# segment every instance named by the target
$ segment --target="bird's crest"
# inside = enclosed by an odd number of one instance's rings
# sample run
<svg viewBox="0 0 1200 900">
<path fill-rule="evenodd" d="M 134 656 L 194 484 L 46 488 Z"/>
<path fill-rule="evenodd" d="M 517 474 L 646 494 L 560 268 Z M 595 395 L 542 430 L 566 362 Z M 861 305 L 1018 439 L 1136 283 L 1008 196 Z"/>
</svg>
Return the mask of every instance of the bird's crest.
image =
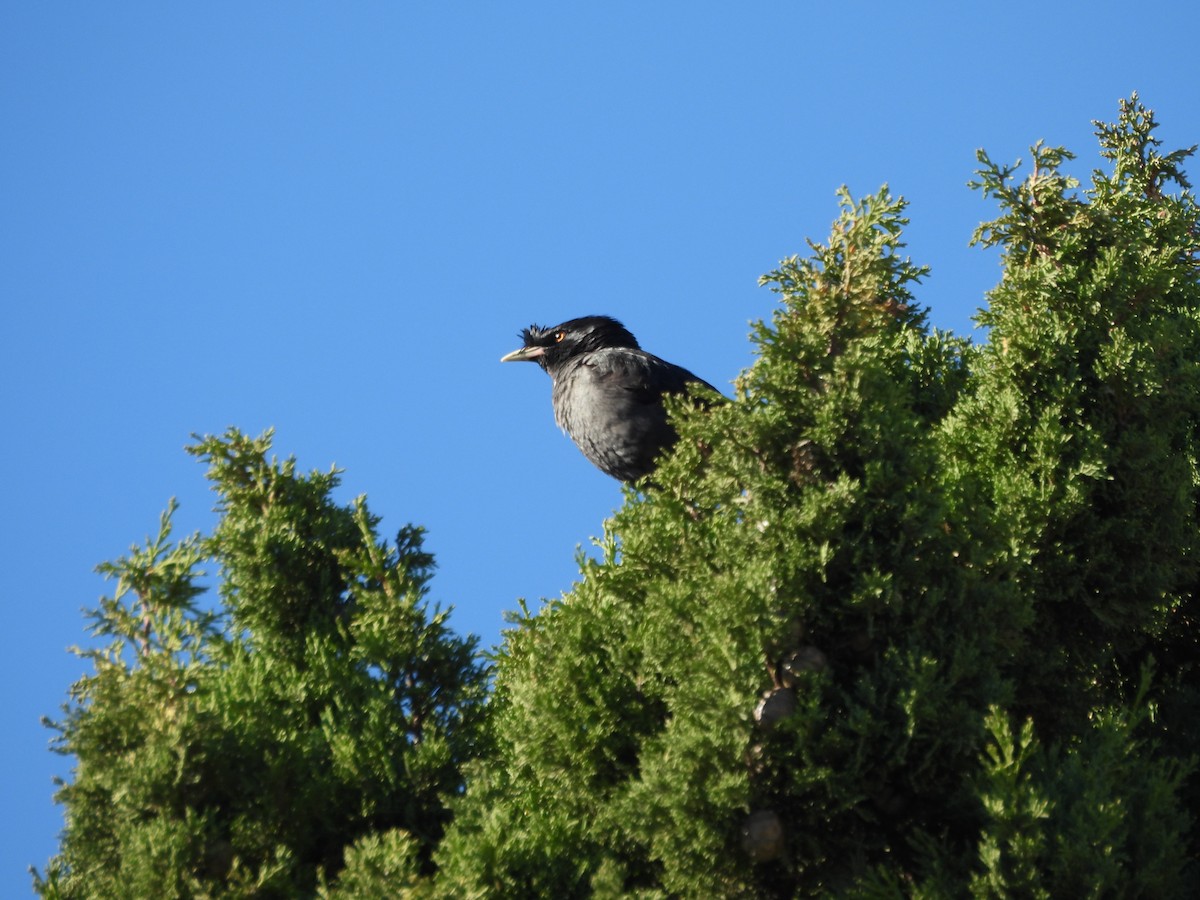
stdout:
<svg viewBox="0 0 1200 900">
<path fill-rule="evenodd" d="M 547 345 L 555 342 L 555 335 L 562 333 L 584 349 L 598 349 L 602 347 L 622 347 L 639 350 L 640 345 L 631 332 L 619 321 L 609 316 L 593 315 L 572 319 L 555 326 L 541 326 L 533 324 L 519 332 L 525 346 Z"/>
<path fill-rule="evenodd" d="M 550 329 L 538 325 L 535 323 L 517 333 L 527 347 L 534 344 L 549 333 Z"/>
</svg>

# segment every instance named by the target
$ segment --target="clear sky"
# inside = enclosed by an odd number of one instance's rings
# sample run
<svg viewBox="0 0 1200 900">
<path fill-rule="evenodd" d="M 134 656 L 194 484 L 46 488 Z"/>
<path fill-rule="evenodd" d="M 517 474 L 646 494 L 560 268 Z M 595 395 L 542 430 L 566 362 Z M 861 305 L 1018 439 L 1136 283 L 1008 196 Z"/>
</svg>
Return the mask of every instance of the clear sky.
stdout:
<svg viewBox="0 0 1200 900">
<path fill-rule="evenodd" d="M 65 649 L 86 639 L 81 611 L 109 589 L 92 568 L 150 534 L 170 496 L 179 497 L 178 533 L 210 527 L 212 500 L 201 467 L 181 450 L 191 433 L 277 428 L 276 450 L 310 468 L 345 467 L 343 499 L 366 492 L 387 533 L 410 521 L 424 525 L 439 565 L 431 599 L 456 608 L 450 622 L 492 644 L 518 598 L 554 597 L 572 585 L 575 555 L 622 499 L 618 485 L 592 468 L 552 423 L 548 378 L 534 365 L 499 365 L 522 326 L 601 312 L 622 318 L 648 349 L 723 387 L 753 360 L 747 323 L 770 315 L 776 301 L 755 279 L 829 230 L 839 184 L 862 196 L 886 182 L 910 200 L 909 253 L 933 272 L 917 293 L 936 326 L 964 333 L 998 274 L 996 255 L 967 247 L 972 229 L 994 209 L 968 188 L 977 146 L 1010 161 L 1039 138 L 1077 150 L 1080 177 L 1098 164 L 1090 120 L 1115 118 L 1118 99 L 1135 90 L 1158 112 L 1169 149 L 1200 142 L 1200 77 L 1194 60 L 1200 4 L 1171 0 L 1143 8 L 1115 2 L 706 3 L 63 3 L 0 3 L 0 466 L 5 482 L 0 538 L 6 634 L 2 677 L 0 897 L 28 895 L 27 865 L 45 866 L 62 823 L 50 778 L 69 775 L 70 760 L 52 755 L 39 716 L 54 715 L 85 666 Z"/>
</svg>

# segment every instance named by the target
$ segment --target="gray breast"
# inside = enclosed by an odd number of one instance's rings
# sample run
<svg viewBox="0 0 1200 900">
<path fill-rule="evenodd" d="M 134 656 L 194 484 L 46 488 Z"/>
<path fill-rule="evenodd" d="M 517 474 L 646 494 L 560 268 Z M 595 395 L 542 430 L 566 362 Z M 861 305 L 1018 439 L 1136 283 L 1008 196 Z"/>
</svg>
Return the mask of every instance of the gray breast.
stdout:
<svg viewBox="0 0 1200 900">
<path fill-rule="evenodd" d="M 571 362 L 555 375 L 552 396 L 556 422 L 572 439 L 588 459 L 605 473 L 624 481 L 633 481 L 652 471 L 658 456 L 674 442 L 676 435 L 667 420 L 661 397 L 664 387 L 680 389 L 685 382 L 660 367 L 676 368 L 648 354 L 621 349 L 606 349 Z"/>
</svg>

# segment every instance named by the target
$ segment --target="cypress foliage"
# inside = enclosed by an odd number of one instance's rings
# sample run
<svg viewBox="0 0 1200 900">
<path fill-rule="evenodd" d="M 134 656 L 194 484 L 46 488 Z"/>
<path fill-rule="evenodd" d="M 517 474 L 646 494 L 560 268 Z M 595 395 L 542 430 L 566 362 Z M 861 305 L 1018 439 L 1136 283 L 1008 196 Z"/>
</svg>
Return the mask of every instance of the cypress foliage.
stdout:
<svg viewBox="0 0 1200 900">
<path fill-rule="evenodd" d="M 329 500 L 337 473 L 297 475 L 293 462 L 266 462 L 269 441 L 231 433 L 197 443 L 222 500 L 214 534 L 172 543 L 167 514 L 158 538 L 107 568 L 119 589 L 94 615 L 95 633 L 109 638 L 58 724 L 60 750 L 77 756 L 76 777 L 59 792 L 69 820 L 60 854 L 35 884 L 43 896 L 600 897 L 1191 897 L 1197 893 L 1200 715 L 1197 614 L 1200 384 L 1200 213 L 1182 167 L 1192 150 L 1161 152 L 1153 114 L 1133 95 L 1097 133 L 1106 165 L 1084 188 L 1067 173 L 1068 151 L 1035 144 L 1027 177 L 981 153 L 976 187 L 1000 207 L 974 240 L 1002 251 L 1003 274 L 980 316 L 988 337 L 981 345 L 930 328 L 914 293 L 927 271 L 904 256 L 905 202 L 885 189 L 858 200 L 843 189 L 830 237 L 762 278 L 781 302 L 751 334 L 758 353 L 729 403 L 672 405 L 681 440 L 643 491 L 630 490 L 568 593 L 532 611 L 523 602 L 492 659 L 490 696 L 474 648 L 421 603 L 432 563 L 415 528 L 384 544 L 363 501 L 342 508 Z M 220 566 L 220 606 L 203 609 L 198 567 L 207 559 Z"/>
<path fill-rule="evenodd" d="M 992 590 L 958 562 L 960 544 L 938 483 L 935 429 L 965 384 L 967 346 L 926 328 L 909 288 L 925 273 L 899 254 L 904 204 L 885 190 L 857 204 L 845 194 L 829 245 L 814 245 L 811 259 L 791 258 L 764 279 L 784 300 L 772 322 L 755 328 L 760 359 L 739 381 L 737 401 L 684 419 L 679 452 L 655 476 L 664 487 L 626 505 L 610 524 L 601 561 L 584 563 L 582 582 L 563 600 L 519 622 L 498 665 L 496 726 L 502 763 L 477 774 L 442 855 L 443 877 L 459 890 L 549 896 L 644 892 L 647 896 L 846 891 L 877 865 L 915 859 L 914 837 L 958 842 L 973 812 L 965 776 L 981 747 L 986 710 L 1007 697 L 998 668 L 997 643 L 1012 636 Z"/>
<path fill-rule="evenodd" d="M 294 460 L 269 461 L 270 434 L 254 440 L 234 431 L 200 440 L 188 450 L 205 461 L 219 498 L 220 520 L 212 535 L 172 542 L 169 508 L 156 539 L 100 570 L 117 580 L 117 591 L 93 613 L 93 633 L 110 642 L 99 650 L 79 651 L 96 669 L 72 688 L 72 701 L 57 724 L 57 750 L 76 757 L 75 777 L 58 792 L 68 815 L 61 850 L 35 885 L 44 897 L 312 896 L 319 879 L 336 874 L 346 858 L 369 857 L 370 846 L 352 847 L 359 838 L 386 839 L 414 873 L 425 865 L 447 819 L 445 799 L 461 787 L 460 764 L 478 751 L 485 672 L 474 658 L 474 642 L 448 633 L 444 611 L 430 611 L 422 600 L 432 566 L 419 529 L 405 527 L 392 545 L 376 537 L 377 520 L 361 498 L 348 507 L 332 501 L 337 472 L 299 474 Z M 201 607 L 203 563 L 218 566 L 221 604 L 213 611 Z"/>
<path fill-rule="evenodd" d="M 1067 151 L 1034 146 L 1032 175 L 1020 182 L 982 154 L 979 186 L 1001 209 L 975 239 L 1003 249 L 1004 274 L 981 318 L 991 331 L 982 348 L 928 328 L 911 291 L 926 272 L 901 255 L 904 203 L 883 190 L 858 202 L 845 194 L 829 240 L 763 278 L 783 301 L 769 323 L 756 325 L 757 362 L 738 379 L 736 401 L 705 411 L 679 406 L 681 442 L 644 496 L 628 498 L 570 593 L 516 622 L 497 665 L 494 758 L 477 770 L 439 854 L 439 883 L 448 896 L 1188 896 L 1194 856 L 1195 618 L 1198 224 L 1195 205 L 1180 167 L 1189 151 L 1159 154 L 1152 115 L 1134 96 L 1098 134 L 1109 166 L 1085 193 L 1061 171 Z"/>
<path fill-rule="evenodd" d="M 1196 786 L 1192 772 L 1197 741 L 1197 423 L 1200 418 L 1200 282 L 1197 261 L 1200 215 L 1181 165 L 1195 148 L 1161 154 L 1153 114 L 1134 97 L 1123 103 L 1116 125 L 1097 123 L 1101 150 L 1112 171 L 1094 173 L 1086 191 L 1060 169 L 1072 156 L 1061 148 L 1032 147 L 1032 173 L 1022 182 L 982 154 L 978 186 L 1000 203 L 1000 217 L 978 229 L 975 240 L 1004 248 L 1004 275 L 980 320 L 991 328 L 969 392 L 947 425 L 948 458 L 972 461 L 952 474 L 958 519 L 982 513 L 991 540 L 977 542 L 991 580 L 1007 582 L 1030 619 L 1008 669 L 1016 695 L 1007 713 L 993 718 L 984 794 L 990 820 L 985 838 L 988 894 L 1006 896 L 1008 871 L 1031 891 L 1056 896 L 1109 893 L 1137 896 L 1180 896 L 1185 863 L 1196 858 Z"/>
</svg>

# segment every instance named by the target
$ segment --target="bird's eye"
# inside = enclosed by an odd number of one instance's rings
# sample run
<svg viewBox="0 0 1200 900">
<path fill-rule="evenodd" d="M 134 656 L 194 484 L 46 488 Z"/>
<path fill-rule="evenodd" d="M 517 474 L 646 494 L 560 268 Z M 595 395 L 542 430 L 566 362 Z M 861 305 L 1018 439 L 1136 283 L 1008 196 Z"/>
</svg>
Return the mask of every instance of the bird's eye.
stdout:
<svg viewBox="0 0 1200 900">
<path fill-rule="evenodd" d="M 565 331 L 560 330 L 554 334 L 554 339 L 556 343 L 563 341 L 566 335 Z"/>
</svg>

